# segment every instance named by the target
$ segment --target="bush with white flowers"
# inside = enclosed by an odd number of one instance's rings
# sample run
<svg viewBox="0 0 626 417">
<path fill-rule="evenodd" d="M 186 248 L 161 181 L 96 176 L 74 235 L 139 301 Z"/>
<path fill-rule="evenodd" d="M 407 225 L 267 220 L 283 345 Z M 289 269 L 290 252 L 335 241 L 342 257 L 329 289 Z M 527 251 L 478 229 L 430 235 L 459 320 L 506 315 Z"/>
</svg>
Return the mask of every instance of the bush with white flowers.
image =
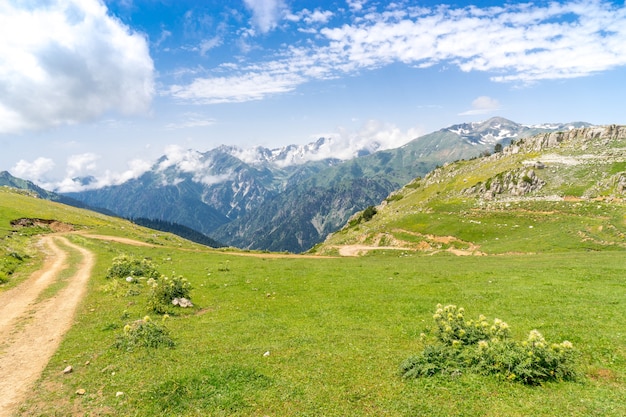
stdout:
<svg viewBox="0 0 626 417">
<path fill-rule="evenodd" d="M 560 381 L 577 379 L 576 363 L 577 354 L 571 342 L 565 341 L 558 344 L 547 342 L 538 330 L 532 330 L 526 340 L 521 342 L 510 339 L 509 325 L 500 319 L 495 319 L 491 325 L 482 314 L 477 320 L 465 320 L 464 309 L 453 305 L 443 306 L 439 303 L 433 318 L 435 322 L 434 340 L 427 342 L 422 352 L 405 360 L 401 366 L 401 372 L 406 378 L 438 375 L 460 375 L 465 372 L 474 372 L 487 375 L 495 375 L 510 381 L 517 381 L 530 385 L 537 385 L 547 381 Z M 422 337 L 427 338 L 423 332 Z"/>
</svg>

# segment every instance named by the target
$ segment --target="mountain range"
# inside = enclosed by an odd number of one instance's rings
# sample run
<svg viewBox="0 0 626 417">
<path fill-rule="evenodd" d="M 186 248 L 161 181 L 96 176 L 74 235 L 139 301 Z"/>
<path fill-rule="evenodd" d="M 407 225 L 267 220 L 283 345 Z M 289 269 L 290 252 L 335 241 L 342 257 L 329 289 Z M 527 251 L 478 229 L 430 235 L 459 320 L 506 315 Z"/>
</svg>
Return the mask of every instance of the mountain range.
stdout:
<svg viewBox="0 0 626 417">
<path fill-rule="evenodd" d="M 139 177 L 118 185 L 64 194 L 89 206 L 105 209 L 127 218 L 144 218 L 180 224 L 198 231 L 228 245 L 246 249 L 299 252 L 306 251 L 344 225 L 353 214 L 371 205 L 377 204 L 394 190 L 446 163 L 493 152 L 496 144 L 506 145 L 514 140 L 540 133 L 571 129 L 590 125 L 580 122 L 574 123 L 528 126 L 498 117 L 482 122 L 455 125 L 420 137 L 398 148 L 381 150 L 381 144 L 375 142 L 348 149 L 330 138 L 322 138 L 310 144 L 273 149 L 258 147 L 246 150 L 232 146 L 223 146 L 204 152 L 191 150 L 163 156 L 154 163 L 151 169 Z M 89 178 L 76 180 L 89 184 Z"/>
</svg>

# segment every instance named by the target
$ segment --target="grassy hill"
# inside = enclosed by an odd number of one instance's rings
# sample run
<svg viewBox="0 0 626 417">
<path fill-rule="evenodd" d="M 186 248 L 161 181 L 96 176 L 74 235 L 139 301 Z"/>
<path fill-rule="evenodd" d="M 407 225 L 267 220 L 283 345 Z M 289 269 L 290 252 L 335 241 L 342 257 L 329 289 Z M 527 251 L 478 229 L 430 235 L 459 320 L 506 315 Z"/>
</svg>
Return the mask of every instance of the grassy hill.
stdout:
<svg viewBox="0 0 626 417">
<path fill-rule="evenodd" d="M 356 216 L 340 231 L 333 235 L 315 249 L 319 253 L 334 254 L 341 248 L 353 246 L 366 250 L 378 247 L 404 249 L 430 253 L 441 251 L 452 251 L 458 254 L 491 254 L 557 252 L 577 250 L 626 250 L 626 128 L 614 127 L 577 129 L 566 134 L 545 134 L 522 140 L 489 157 L 457 162 L 440 167 L 422 178 L 418 178 L 390 196 L 376 208 L 376 214 L 368 221 L 363 221 L 363 212 Z"/>
<path fill-rule="evenodd" d="M 370 220 L 348 228 L 332 239 L 346 239 L 384 230 L 382 220 L 395 221 L 389 233 L 406 243 L 422 239 L 417 233 L 438 236 L 457 236 L 459 250 L 473 250 L 500 256 L 455 256 L 445 251 L 429 256 L 410 250 L 375 251 L 364 257 L 312 257 L 220 251 L 196 245 L 169 234 L 153 231 L 116 219 L 0 189 L 0 249 L 5 256 L 12 251 L 27 254 L 8 282 L 20 281 L 40 260 L 36 234 L 51 232 L 52 222 L 17 229 L 10 221 L 26 217 L 58 221 L 84 233 L 68 235 L 72 241 L 96 253 L 98 262 L 73 327 L 17 415 L 32 416 L 68 415 L 189 416 L 381 416 L 481 416 L 626 415 L 626 318 L 623 313 L 626 306 L 624 247 L 616 240 L 625 229 L 623 203 L 580 200 L 580 207 L 533 209 L 528 201 L 510 201 L 514 211 L 503 202 L 485 202 L 484 209 L 473 210 L 471 192 L 464 190 L 499 174 L 499 169 L 465 173 L 469 181 L 435 182 L 455 172 L 451 165 L 405 188 Z M 520 338 L 537 328 L 550 342 L 570 341 L 578 353 L 579 379 L 573 382 L 552 382 L 535 387 L 469 372 L 406 380 L 399 375 L 400 363 L 425 347 L 421 333 L 431 334 L 436 303 L 462 305 L 470 316 L 498 317 L 510 324 L 514 338 Z M 148 310 L 150 287 L 144 279 L 133 282 L 107 277 L 107 271 L 121 254 L 147 260 L 168 277 L 183 276 L 192 284 L 193 309 L 172 308 L 167 319 Z M 126 349 L 118 347 L 125 330 L 146 315 L 166 328 L 175 345 L 171 347 Z M 150 248 L 90 238 L 89 234 L 110 234 L 154 244 Z M 548 213 L 558 209 L 569 217 L 552 224 Z M 462 162 L 456 170 L 474 163 L 495 164 L 497 159 Z M 569 239 L 582 230 L 593 240 Z M 448 189 L 457 194 L 455 199 L 437 198 Z M 571 223 L 556 239 L 544 230 L 557 231 Z M 566 204 L 537 198 L 538 204 Z M 71 374 L 61 373 L 68 364 L 75 368 Z M 417 199 L 417 190 L 429 192 Z"/>
</svg>

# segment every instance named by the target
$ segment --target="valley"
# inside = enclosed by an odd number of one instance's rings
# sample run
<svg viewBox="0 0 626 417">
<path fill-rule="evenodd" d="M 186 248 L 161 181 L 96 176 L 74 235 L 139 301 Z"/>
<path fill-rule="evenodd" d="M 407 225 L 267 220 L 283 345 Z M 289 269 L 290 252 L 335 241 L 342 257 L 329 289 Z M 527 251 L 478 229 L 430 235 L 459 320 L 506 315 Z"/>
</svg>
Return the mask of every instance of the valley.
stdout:
<svg viewBox="0 0 626 417">
<path fill-rule="evenodd" d="M 544 132 L 582 128 L 589 125 L 585 123 L 576 123 L 528 126 L 495 116 L 483 122 L 454 125 L 417 138 L 398 148 L 385 150 L 379 143 L 366 143 L 355 149 L 346 148 L 329 138 L 320 138 L 315 142 L 301 146 L 294 145 L 272 150 L 260 147 L 245 150 L 230 146 L 221 146 L 206 152 L 189 150 L 160 158 L 149 171 L 137 178 L 115 186 L 92 188 L 88 180 L 83 181 L 87 186 L 84 191 L 68 193 L 64 198 L 71 198 L 91 207 L 97 207 L 127 218 L 145 218 L 177 223 L 196 230 L 226 245 L 244 249 L 305 252 L 344 225 L 353 214 L 381 201 L 394 191 L 419 176 L 423 176 L 438 166 L 458 160 L 474 158 L 494 151 L 495 146 L 506 146 L 512 141 Z"/>
</svg>

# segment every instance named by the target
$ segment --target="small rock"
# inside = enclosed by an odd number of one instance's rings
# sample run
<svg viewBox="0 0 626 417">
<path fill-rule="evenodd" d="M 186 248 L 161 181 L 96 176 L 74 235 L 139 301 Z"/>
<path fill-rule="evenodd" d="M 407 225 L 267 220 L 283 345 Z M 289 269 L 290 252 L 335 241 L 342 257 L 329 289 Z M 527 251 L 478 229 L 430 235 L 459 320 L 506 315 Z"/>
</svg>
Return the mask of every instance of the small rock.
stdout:
<svg viewBox="0 0 626 417">
<path fill-rule="evenodd" d="M 85 363 L 85 367 L 86 366 L 90 364 L 90 362 L 88 359 Z"/>
<path fill-rule="evenodd" d="M 85 394 L 86 392 L 86 390 L 82 388 L 80 390 L 79 388 L 76 392 L 77 395 L 81 395 L 81 396 Z"/>
<path fill-rule="evenodd" d="M 68 374 L 72 372 L 73 372 L 73 367 L 70 365 L 69 365 L 63 370 L 63 374 Z"/>
<path fill-rule="evenodd" d="M 269 357 L 270 355 L 270 351 L 266 351 L 263 355 L 265 357 Z"/>
<path fill-rule="evenodd" d="M 193 307 L 193 305 L 191 301 L 185 298 L 181 297 L 182 298 L 175 298 L 172 300 L 172 304 L 183 308 L 192 307 Z"/>
<path fill-rule="evenodd" d="M 124 395 L 124 393 L 122 392 L 116 392 L 116 397 L 119 397 Z"/>
</svg>

